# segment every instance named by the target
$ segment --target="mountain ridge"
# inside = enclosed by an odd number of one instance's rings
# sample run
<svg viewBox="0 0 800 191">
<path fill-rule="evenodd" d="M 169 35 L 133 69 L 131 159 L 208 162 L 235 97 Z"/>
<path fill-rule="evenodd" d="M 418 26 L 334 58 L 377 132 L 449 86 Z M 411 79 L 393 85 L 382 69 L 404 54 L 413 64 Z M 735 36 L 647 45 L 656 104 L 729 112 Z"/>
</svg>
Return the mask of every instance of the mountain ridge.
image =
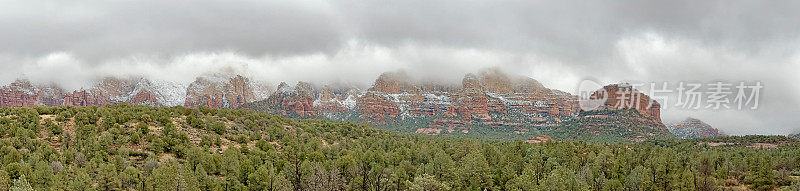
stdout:
<svg viewBox="0 0 800 191">
<path fill-rule="evenodd" d="M 462 80 L 461 87 L 451 85 L 417 81 L 400 72 L 388 72 L 379 76 L 370 88 L 363 90 L 353 87 L 332 88 L 328 86 L 300 82 L 293 87 L 283 82 L 267 100 L 244 104 L 240 108 L 300 118 L 317 118 L 364 123 L 398 131 L 427 134 L 468 134 L 472 131 L 515 137 L 527 137 L 541 135 L 552 135 L 557 138 L 568 139 L 601 135 L 598 131 L 612 131 L 622 135 L 615 138 L 631 141 L 640 141 L 653 136 L 670 136 L 660 117 L 660 105 L 642 93 L 631 88 L 620 88 L 620 85 L 609 85 L 598 91 L 611 95 L 598 110 L 607 112 L 583 114 L 590 111 L 581 111 L 578 105 L 578 97 L 563 91 L 547 88 L 534 79 L 522 76 L 512 76 L 495 69 L 487 69 L 474 73 L 466 74 Z M 634 95 L 631 100 L 618 99 L 614 95 L 622 90 L 627 90 Z M 599 126 L 587 125 L 583 123 L 599 124 Z M 601 118 L 614 119 L 618 120 L 602 120 Z M 617 104 L 621 100 L 626 104 Z M 604 94 L 596 93 L 596 97 Z M 557 131 L 561 135 L 553 135 Z"/>
<path fill-rule="evenodd" d="M 577 96 L 560 90 L 547 88 L 536 80 L 525 76 L 508 74 L 496 68 L 488 68 L 464 75 L 459 85 L 416 79 L 401 71 L 383 73 L 367 88 L 343 84 L 314 84 L 300 81 L 293 86 L 283 82 L 276 87 L 235 74 L 226 73 L 203 75 L 188 85 L 159 81 L 154 81 L 141 77 L 118 78 L 114 77 L 105 78 L 91 87 L 70 92 L 54 86 L 38 86 L 22 79 L 0 89 L 0 107 L 60 106 L 65 105 L 80 106 L 103 105 L 121 103 L 168 107 L 172 106 L 247 109 L 298 118 L 316 118 L 363 123 L 405 132 L 429 134 L 454 134 L 458 135 L 491 134 L 501 137 L 526 137 L 551 134 L 554 138 L 568 139 L 602 134 L 595 131 L 622 131 L 635 133 L 620 133 L 625 140 L 639 141 L 644 137 L 661 135 L 668 130 L 661 121 L 659 104 L 646 95 L 631 88 L 616 84 L 606 86 L 592 95 L 607 99 L 598 110 L 613 110 L 633 108 L 639 115 L 628 112 L 613 112 L 581 114 L 588 112 L 580 109 Z M 634 99 L 620 101 L 616 95 L 628 90 Z M 619 119 L 615 122 L 597 120 L 602 118 Z M 588 125 L 584 123 L 603 124 L 599 126 Z M 553 132 L 565 132 L 554 136 Z M 637 128 L 649 129 L 641 131 Z"/>
</svg>

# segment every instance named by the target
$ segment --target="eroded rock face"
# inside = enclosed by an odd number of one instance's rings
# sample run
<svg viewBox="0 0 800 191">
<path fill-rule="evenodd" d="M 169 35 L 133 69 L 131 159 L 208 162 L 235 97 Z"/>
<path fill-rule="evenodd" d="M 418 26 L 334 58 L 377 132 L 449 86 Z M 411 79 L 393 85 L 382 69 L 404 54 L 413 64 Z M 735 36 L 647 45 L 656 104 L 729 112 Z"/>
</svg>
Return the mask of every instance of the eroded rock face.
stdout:
<svg viewBox="0 0 800 191">
<path fill-rule="evenodd" d="M 113 103 L 116 103 L 108 97 L 101 92 L 97 91 L 78 90 L 71 93 L 67 93 L 64 98 L 64 104 L 62 105 L 69 106 L 101 106 Z"/>
<path fill-rule="evenodd" d="M 121 78 L 107 77 L 88 90 L 78 90 L 64 95 L 64 105 L 85 106 L 97 105 L 100 106 L 108 104 L 119 103 L 125 102 L 131 104 L 157 106 L 173 106 L 178 105 L 183 102 L 184 87 L 174 83 L 168 82 L 153 81 L 143 78 L 132 77 L 128 78 Z"/>
<path fill-rule="evenodd" d="M 45 86 L 40 86 L 38 89 L 38 93 L 39 97 L 40 105 L 51 106 L 61 106 L 64 102 L 64 100 L 66 92 L 65 90 L 53 84 Z"/>
<path fill-rule="evenodd" d="M 352 88 L 334 88 L 337 86 L 321 86 L 303 83 L 292 86 L 283 83 L 265 104 L 249 104 L 244 107 L 259 110 L 256 106 L 268 105 L 268 111 L 282 115 L 306 117 L 322 117 L 338 120 L 346 120 L 385 126 L 395 126 L 412 125 L 414 132 L 425 134 L 460 133 L 469 133 L 471 127 L 476 126 L 504 129 L 511 129 L 519 133 L 527 133 L 533 130 L 540 131 L 565 127 L 584 132 L 580 135 L 611 135 L 619 131 L 630 132 L 631 137 L 625 137 L 633 141 L 640 141 L 652 136 L 664 137 L 670 134 L 660 120 L 660 108 L 657 102 L 650 103 L 649 97 L 627 86 L 611 85 L 603 88 L 610 96 L 601 109 L 619 110 L 619 112 L 594 112 L 582 115 L 578 105 L 578 97 L 562 91 L 547 88 L 535 80 L 527 77 L 510 75 L 491 69 L 465 75 L 460 85 L 453 85 L 413 79 L 401 72 L 385 73 L 379 76 L 371 86 L 362 92 Z M 633 99 L 619 99 L 618 93 L 629 91 L 635 96 L 626 96 Z M 620 110 L 632 107 L 636 110 Z"/>
<path fill-rule="evenodd" d="M 414 85 L 410 80 L 410 77 L 406 73 L 402 72 L 388 72 L 382 74 L 377 78 L 372 86 L 368 91 L 380 92 L 386 94 L 398 94 L 406 92 L 411 93 L 419 93 L 419 87 Z"/>
<path fill-rule="evenodd" d="M 71 91 L 66 91 L 54 84 L 46 85 L 33 85 L 29 82 L 25 80 L 20 80 L 5 87 L 0 89 L 0 100 L 11 101 L 1 106 L 8 107 L 33 106 L 43 105 L 50 106 L 60 106 L 64 105 L 73 106 L 90 106 L 95 105 L 100 106 L 108 104 L 119 103 L 124 102 L 132 104 L 159 106 L 172 106 L 184 104 L 185 87 L 171 82 L 155 82 L 142 78 L 121 78 L 107 77 L 87 89 L 83 89 Z"/>
<path fill-rule="evenodd" d="M 449 131 L 461 130 L 470 124 L 482 124 L 501 127 L 520 127 L 532 122 L 540 123 L 549 119 L 567 117 L 578 112 L 577 97 L 564 92 L 548 89 L 535 80 L 520 76 L 511 76 L 491 68 L 475 74 L 467 74 L 462 80 L 462 85 L 452 85 L 427 81 L 420 81 L 412 79 L 402 72 L 393 72 L 381 74 L 367 91 L 358 91 L 353 88 L 333 88 L 329 86 L 315 86 L 305 83 L 292 86 L 283 83 L 267 102 L 280 114 L 310 117 L 323 116 L 340 119 L 339 115 L 354 113 L 361 119 L 369 123 L 386 124 L 408 119 L 430 119 L 430 128 L 445 128 Z M 310 101 L 314 107 L 308 107 Z"/>
<path fill-rule="evenodd" d="M 271 93 L 273 88 L 263 83 L 252 82 L 248 79 L 237 75 L 233 76 L 213 75 L 209 77 L 200 77 L 190 87 L 172 82 L 148 80 L 142 77 L 128 77 L 124 78 L 110 77 L 104 78 L 90 87 L 72 91 L 66 91 L 56 85 L 35 85 L 26 80 L 20 80 L 0 88 L 0 107 L 19 107 L 24 106 L 31 107 L 40 105 L 55 106 L 67 105 L 72 106 L 90 106 L 95 105 L 99 106 L 122 102 L 139 105 L 162 106 L 173 106 L 184 105 L 188 107 L 195 107 L 201 105 L 217 108 L 237 108 L 243 104 L 266 98 L 267 95 Z"/>
<path fill-rule="evenodd" d="M 350 86 L 338 86 L 325 85 L 321 89 L 317 94 L 316 98 L 313 103 L 314 109 L 315 110 L 327 115 L 343 114 L 355 109 L 356 105 L 356 100 L 359 96 L 359 91 L 357 88 Z"/>
<path fill-rule="evenodd" d="M 667 126 L 672 134 L 679 138 L 700 138 L 721 136 L 726 134 L 720 132 L 719 130 L 705 123 L 700 120 L 693 118 L 686 118 L 685 120 L 673 123 L 667 124 Z"/>
<path fill-rule="evenodd" d="M 652 118 L 660 123 L 661 122 L 660 113 L 660 105 L 657 101 L 650 99 L 650 97 L 633 88 L 627 84 L 615 84 L 604 86 L 603 91 L 597 91 L 591 95 L 590 99 L 600 99 L 604 97 L 607 98 L 605 102 L 599 109 L 623 109 L 634 108 L 640 113 Z"/>
<path fill-rule="evenodd" d="M 5 87 L 0 88 L 0 107 L 31 107 L 38 106 L 40 103 L 39 93 L 36 87 L 33 86 L 29 81 L 25 80 L 18 80 Z"/>
<path fill-rule="evenodd" d="M 537 81 L 530 78 L 519 76 L 509 76 L 497 70 L 487 70 L 481 71 L 478 75 L 470 74 L 466 75 L 462 81 L 462 88 L 459 94 L 454 97 L 457 107 L 464 107 L 464 109 L 458 109 L 455 111 L 468 111 L 470 114 L 459 113 L 459 116 L 465 117 L 469 116 L 474 119 L 492 119 L 491 113 L 503 114 L 494 117 L 506 117 L 517 118 L 524 121 L 531 120 L 535 120 L 539 118 L 568 116 L 577 112 L 577 97 L 564 92 L 545 88 Z"/>
<path fill-rule="evenodd" d="M 317 114 L 313 108 L 313 104 L 316 94 L 310 84 L 303 82 L 298 82 L 295 86 L 291 86 L 283 82 L 282 82 L 274 94 L 273 94 L 266 100 L 270 106 L 277 107 L 281 115 L 297 115 L 301 117 L 316 117 Z"/>
<path fill-rule="evenodd" d="M 243 104 L 255 101 L 255 95 L 253 89 L 254 84 L 249 79 L 239 75 L 232 75 L 214 74 L 212 75 L 199 77 L 192 83 L 188 86 L 186 93 L 185 107 L 191 107 L 204 106 L 212 108 L 237 108 Z"/>
<path fill-rule="evenodd" d="M 480 71 L 478 77 L 479 82 L 484 91 L 496 93 L 528 93 L 546 89 L 542 84 L 535 80 L 527 77 L 519 76 L 510 76 L 497 69 L 485 69 Z"/>
<path fill-rule="evenodd" d="M 353 86 L 337 84 L 319 85 L 302 82 L 292 85 L 283 83 L 276 88 L 235 74 L 215 74 L 201 76 L 187 86 L 166 82 L 154 81 L 143 78 L 106 78 L 89 88 L 68 92 L 54 86 L 36 86 L 24 81 L 16 82 L 0 88 L 0 105 L 12 107 L 46 105 L 54 106 L 65 105 L 83 106 L 112 104 L 124 102 L 134 104 L 158 106 L 169 106 L 182 105 L 186 107 L 206 106 L 214 108 L 248 108 L 282 115 L 309 118 L 321 117 L 331 119 L 392 126 L 411 125 L 423 133 L 469 133 L 470 127 L 481 126 L 525 132 L 562 127 L 562 121 L 573 119 L 580 114 L 576 96 L 557 90 L 547 88 L 534 79 L 522 76 L 508 75 L 497 69 L 488 69 L 465 75 L 460 84 L 450 84 L 412 78 L 402 72 L 391 72 L 380 75 L 371 86 L 363 90 Z M 626 86 L 610 85 L 602 90 L 610 97 L 603 105 L 603 109 L 614 109 L 635 108 L 634 116 L 648 116 L 632 120 L 649 120 L 638 125 L 667 130 L 660 121 L 660 108 L 657 102 L 649 103 L 650 98 Z M 604 116 L 601 112 L 582 117 L 589 119 L 607 117 L 627 121 L 634 115 L 618 116 Z M 620 96 L 619 92 L 625 92 L 631 90 L 633 96 Z M 606 128 L 600 124 L 593 131 L 602 131 Z M 600 122 L 584 120 L 595 125 Z M 626 97 L 631 99 L 617 99 Z"/>
</svg>

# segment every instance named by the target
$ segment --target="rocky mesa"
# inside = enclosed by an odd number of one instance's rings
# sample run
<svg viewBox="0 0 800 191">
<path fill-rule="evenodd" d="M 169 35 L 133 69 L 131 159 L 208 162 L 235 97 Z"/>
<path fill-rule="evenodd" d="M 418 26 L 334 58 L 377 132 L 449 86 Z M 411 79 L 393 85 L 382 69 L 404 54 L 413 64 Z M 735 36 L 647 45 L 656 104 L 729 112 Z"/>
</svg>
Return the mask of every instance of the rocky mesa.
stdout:
<svg viewBox="0 0 800 191">
<path fill-rule="evenodd" d="M 459 84 L 412 78 L 403 71 L 382 73 L 367 89 L 345 84 L 314 84 L 301 81 L 293 85 L 282 83 L 276 87 L 235 74 L 226 73 L 202 75 L 188 85 L 152 80 L 141 77 L 107 77 L 84 89 L 66 91 L 54 85 L 42 86 L 33 84 L 25 80 L 20 80 L 0 88 L 0 106 L 13 107 L 46 105 L 51 106 L 86 106 L 122 103 L 157 106 L 173 106 L 223 108 L 242 108 L 299 118 L 316 118 L 372 124 L 382 128 L 427 134 L 491 134 L 524 138 L 532 136 L 548 135 L 556 139 L 572 138 L 584 136 L 601 135 L 605 132 L 616 132 L 630 141 L 661 134 L 667 131 L 660 118 L 660 105 L 642 93 L 624 84 L 609 85 L 594 93 L 591 97 L 605 100 L 596 111 L 580 111 L 578 97 L 569 93 L 547 87 L 530 77 L 508 74 L 498 69 L 484 69 L 463 76 Z"/>
<path fill-rule="evenodd" d="M 641 140 L 651 136 L 668 136 L 667 128 L 661 123 L 659 104 L 640 92 L 623 84 L 609 85 L 597 91 L 595 97 L 607 96 L 606 101 L 594 112 L 580 111 L 577 96 L 558 90 L 547 88 L 537 81 L 529 77 L 510 75 L 496 69 L 485 69 L 476 73 L 466 74 L 459 85 L 449 84 L 415 79 L 403 72 L 387 72 L 379 76 L 370 87 L 364 90 L 348 86 L 318 85 L 302 82 L 292 86 L 283 82 L 267 100 L 245 104 L 241 108 L 303 118 L 322 118 L 365 123 L 396 130 L 434 135 L 456 133 L 468 134 L 473 130 L 502 132 L 506 134 L 525 136 L 531 135 L 562 134 L 556 138 L 583 136 L 593 136 L 583 132 L 618 131 L 623 133 L 630 140 Z M 617 110 L 621 112 L 601 112 Z"/>
</svg>

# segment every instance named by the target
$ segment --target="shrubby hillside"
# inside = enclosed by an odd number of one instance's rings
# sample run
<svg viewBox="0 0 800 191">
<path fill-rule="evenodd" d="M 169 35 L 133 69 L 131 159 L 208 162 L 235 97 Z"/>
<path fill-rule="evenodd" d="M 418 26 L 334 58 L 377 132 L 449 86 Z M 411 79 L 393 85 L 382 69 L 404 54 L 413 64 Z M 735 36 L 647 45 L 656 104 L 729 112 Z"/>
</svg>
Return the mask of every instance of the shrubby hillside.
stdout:
<svg viewBox="0 0 800 191">
<path fill-rule="evenodd" d="M 393 133 L 354 123 L 289 119 L 252 111 L 221 109 L 141 106 L 121 104 L 101 107 L 38 107 L 0 108 L 0 190 L 343 190 L 640 190 L 799 189 L 797 179 L 800 162 L 796 140 L 765 136 L 736 137 L 682 140 L 667 138 L 631 144 L 600 144 L 577 141 L 549 141 L 533 144 L 520 141 L 474 139 Z M 770 147 L 748 147 L 743 145 L 769 143 Z M 627 133 L 625 129 L 614 128 L 616 133 Z M 567 122 L 578 126 L 582 121 Z M 596 130 L 613 126 L 597 126 Z"/>
</svg>

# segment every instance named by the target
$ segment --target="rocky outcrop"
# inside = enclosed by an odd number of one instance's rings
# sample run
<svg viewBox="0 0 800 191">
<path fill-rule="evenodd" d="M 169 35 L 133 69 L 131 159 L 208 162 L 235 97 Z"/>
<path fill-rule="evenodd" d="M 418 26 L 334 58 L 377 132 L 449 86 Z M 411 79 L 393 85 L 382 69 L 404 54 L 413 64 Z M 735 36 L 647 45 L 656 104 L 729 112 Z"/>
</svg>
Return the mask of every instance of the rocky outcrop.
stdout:
<svg viewBox="0 0 800 191">
<path fill-rule="evenodd" d="M 384 73 L 376 80 L 372 87 L 367 90 L 363 96 L 357 98 L 358 107 L 358 111 L 363 114 L 360 117 L 381 121 L 388 118 L 434 116 L 446 113 L 451 104 L 450 94 L 457 91 L 456 87 L 441 84 L 431 83 L 420 83 L 409 78 L 405 73 L 399 72 Z"/>
<path fill-rule="evenodd" d="M 471 128 L 479 126 L 495 129 L 510 129 L 510 132 L 537 132 L 574 132 L 566 134 L 566 138 L 599 137 L 624 137 L 616 140 L 641 141 L 653 136 L 664 137 L 671 136 L 660 120 L 660 108 L 657 102 L 651 102 L 649 97 L 628 86 L 620 85 L 611 85 L 596 93 L 595 97 L 608 96 L 599 112 L 594 111 L 583 114 L 579 109 L 577 96 L 561 91 L 547 88 L 537 81 L 528 77 L 509 75 L 495 69 L 488 69 L 472 74 L 466 74 L 459 85 L 455 85 L 415 79 L 402 72 L 391 72 L 380 75 L 368 89 L 361 91 L 351 88 L 333 88 L 334 86 L 319 86 L 301 82 L 294 86 L 281 84 L 276 92 L 270 96 L 268 100 L 244 105 L 243 108 L 269 112 L 281 115 L 296 116 L 307 118 L 323 117 L 329 119 L 351 121 L 389 127 L 410 126 L 408 131 L 424 134 L 469 133 Z"/>
<path fill-rule="evenodd" d="M 254 83 L 247 78 L 239 75 L 211 74 L 211 75 L 198 77 L 194 82 L 189 85 L 186 92 L 185 107 L 191 107 L 204 106 L 212 108 L 237 108 L 243 104 L 255 101 L 256 97 L 253 90 Z"/>
<path fill-rule="evenodd" d="M 67 93 L 64 98 L 64 102 L 63 105 L 68 106 L 101 106 L 113 103 L 117 103 L 117 101 L 111 100 L 108 96 L 101 92 L 96 90 L 94 91 L 78 90 L 71 93 Z"/>
<path fill-rule="evenodd" d="M 49 84 L 51 85 L 38 86 L 38 93 L 39 97 L 40 105 L 51 106 L 59 106 L 63 105 L 65 95 L 67 92 L 63 89 L 54 84 Z"/>
<path fill-rule="evenodd" d="M 243 104 L 263 99 L 272 92 L 271 86 L 261 83 L 252 82 L 247 78 L 236 75 L 211 75 L 198 78 L 190 87 L 172 82 L 150 80 L 142 77 L 127 77 L 123 78 L 113 77 L 104 78 L 88 88 L 72 91 L 66 91 L 56 85 L 35 85 L 26 80 L 20 80 L 0 88 L 0 107 L 17 107 L 26 106 L 31 107 L 40 105 L 55 106 L 90 106 L 95 105 L 99 106 L 123 102 L 132 104 L 156 106 L 174 106 L 183 105 L 189 107 L 195 107 L 201 105 L 217 108 L 237 108 Z"/>
<path fill-rule="evenodd" d="M 273 107 L 277 107 L 277 111 L 282 115 L 296 115 L 300 117 L 316 117 L 317 113 L 314 109 L 314 99 L 316 95 L 313 88 L 310 84 L 303 82 L 298 82 L 294 87 L 282 82 L 274 94 L 269 97 L 266 101 Z"/>
<path fill-rule="evenodd" d="M 599 99 L 605 99 L 605 103 L 598 109 L 609 109 L 613 110 L 635 108 L 639 113 L 652 118 L 660 123 L 661 122 L 660 111 L 660 105 L 657 101 L 650 99 L 650 97 L 638 91 L 628 84 L 615 84 L 604 86 L 603 89 L 597 91 L 590 96 L 590 99 L 598 100 Z"/>
<path fill-rule="evenodd" d="M 497 69 L 487 69 L 463 76 L 459 85 L 413 78 L 403 72 L 390 72 L 380 75 L 371 86 L 363 90 L 350 85 L 334 84 L 315 84 L 300 82 L 294 85 L 282 83 L 276 88 L 238 75 L 226 73 L 204 75 L 197 78 L 188 86 L 138 77 L 118 78 L 104 78 L 96 84 L 84 89 L 68 92 L 54 86 L 38 86 L 22 81 L 0 88 L 0 105 L 9 107 L 49 105 L 99 106 L 123 102 L 133 104 L 157 106 L 173 106 L 223 108 L 247 108 L 281 115 L 305 118 L 323 118 L 372 124 L 380 126 L 411 126 L 423 133 L 469 133 L 471 128 L 480 126 L 495 129 L 506 129 L 510 132 L 541 133 L 564 127 L 595 131 L 611 130 L 618 131 L 633 131 L 629 128 L 648 128 L 647 133 L 629 133 L 640 137 L 667 128 L 660 122 L 660 108 L 657 102 L 651 102 L 649 97 L 625 85 L 610 85 L 595 93 L 594 98 L 607 97 L 600 110 L 618 110 L 625 115 L 599 112 L 580 116 L 577 96 L 561 91 L 547 88 L 537 81 L 529 77 L 507 74 Z M 608 123 L 607 119 L 621 120 L 627 123 Z M 584 123 L 589 125 L 576 127 L 569 126 Z"/>
<path fill-rule="evenodd" d="M 686 118 L 685 120 L 677 122 L 666 124 L 672 134 L 679 138 L 700 138 L 721 136 L 725 134 L 705 123 L 700 120 L 693 118 Z"/>
<path fill-rule="evenodd" d="M 449 132 L 467 132 L 470 125 L 481 125 L 508 128 L 516 128 L 554 121 L 573 115 L 578 112 L 577 97 L 561 91 L 546 88 L 536 80 L 526 77 L 509 75 L 495 69 L 487 69 L 474 74 L 467 74 L 462 80 L 461 86 L 414 79 L 402 72 L 390 72 L 380 75 L 368 90 L 360 91 L 354 88 L 332 88 L 342 86 L 318 86 L 302 83 L 292 86 L 281 84 L 277 91 L 264 103 L 248 104 L 247 108 L 285 115 L 307 117 L 325 117 L 335 119 L 344 119 L 343 115 L 355 114 L 360 122 L 382 125 L 398 125 L 398 123 L 412 123 L 429 127 L 422 128 L 421 132 L 433 132 L 425 129 L 445 129 Z M 268 107 L 268 109 L 258 109 L 258 107 Z"/>
<path fill-rule="evenodd" d="M 478 81 L 480 84 L 480 86 L 484 91 L 498 93 L 528 93 L 546 89 L 544 86 L 537 81 L 531 78 L 520 76 L 510 76 L 495 68 L 490 69 L 485 69 L 479 72 Z"/>
<path fill-rule="evenodd" d="M 347 113 L 351 110 L 355 109 L 356 105 L 356 100 L 359 96 L 359 92 L 358 88 L 350 86 L 344 85 L 339 86 L 325 85 L 316 93 L 316 97 L 313 103 L 314 110 L 327 115 L 335 115 Z"/>
<path fill-rule="evenodd" d="M 18 80 L 5 87 L 0 88 L 0 107 L 32 107 L 40 105 L 40 99 L 38 90 L 27 80 Z"/>
<path fill-rule="evenodd" d="M 633 142 L 640 142 L 655 137 L 663 138 L 674 137 L 668 130 L 664 124 L 632 108 L 620 109 L 599 109 L 588 111 L 583 111 L 578 114 L 563 121 L 563 125 L 557 127 L 570 131 L 569 139 L 597 141 L 621 140 L 625 140 Z"/>
<path fill-rule="evenodd" d="M 419 93 L 419 87 L 414 85 L 411 81 L 409 76 L 404 72 L 388 72 L 380 75 L 375 81 L 371 88 L 368 89 L 368 91 L 380 92 L 386 94 L 390 94 L 411 93 Z"/>
<path fill-rule="evenodd" d="M 185 89 L 184 87 L 174 83 L 169 82 L 153 81 L 139 77 L 121 78 L 109 77 L 102 80 L 90 89 L 78 90 L 64 95 L 64 101 L 63 105 L 84 106 L 96 105 L 100 106 L 108 104 L 121 103 L 123 102 L 131 104 L 157 106 L 175 106 L 183 102 Z"/>
<path fill-rule="evenodd" d="M 159 106 L 175 106 L 178 101 L 182 104 L 185 92 L 185 88 L 174 83 L 168 82 L 155 82 L 142 78 L 119 78 L 109 77 L 101 80 L 97 83 L 89 88 L 72 91 L 66 91 L 54 84 L 46 85 L 36 85 L 32 84 L 26 80 L 19 80 L 11 84 L 0 89 L 0 104 L 4 107 L 36 106 L 40 105 L 55 106 L 90 106 L 95 105 L 100 106 L 108 104 L 125 102 L 133 104 Z"/>
<path fill-rule="evenodd" d="M 567 93 L 546 88 L 536 80 L 530 78 L 519 76 L 509 76 L 497 70 L 483 70 L 477 75 L 471 74 L 467 74 L 462 81 L 462 88 L 459 94 L 453 97 L 456 101 L 456 105 L 464 107 L 463 109 L 456 109 L 456 111 L 465 111 L 469 114 L 459 113 L 459 116 L 485 120 L 493 118 L 490 113 L 503 114 L 494 117 L 518 118 L 515 120 L 527 121 L 550 117 L 556 118 L 561 117 L 568 116 L 577 112 L 577 97 L 571 95 Z"/>
<path fill-rule="evenodd" d="M 298 82 L 296 85 L 292 86 L 282 82 L 277 89 L 269 98 L 261 102 L 266 102 L 265 107 L 269 107 L 273 112 L 281 115 L 296 116 L 304 118 L 310 118 L 322 116 L 334 118 L 355 110 L 357 106 L 356 100 L 359 96 L 360 91 L 355 87 L 344 85 L 328 85 L 320 86 L 305 82 Z"/>
</svg>

